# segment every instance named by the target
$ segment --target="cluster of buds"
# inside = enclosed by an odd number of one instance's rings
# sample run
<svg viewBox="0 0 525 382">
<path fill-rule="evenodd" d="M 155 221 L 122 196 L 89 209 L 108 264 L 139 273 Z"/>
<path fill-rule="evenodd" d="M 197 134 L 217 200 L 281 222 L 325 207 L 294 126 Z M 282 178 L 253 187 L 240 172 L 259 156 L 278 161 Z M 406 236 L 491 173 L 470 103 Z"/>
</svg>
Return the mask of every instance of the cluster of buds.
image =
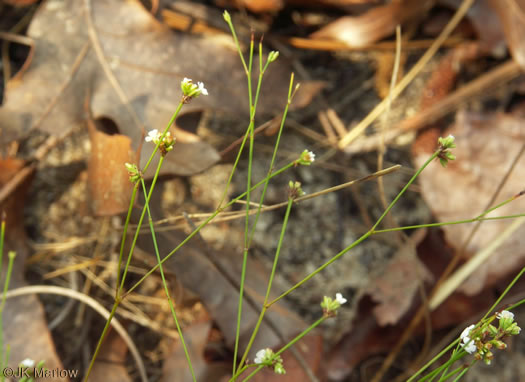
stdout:
<svg viewBox="0 0 525 382">
<path fill-rule="evenodd" d="M 336 295 L 335 299 L 334 299 L 330 297 L 324 296 L 321 306 L 323 309 L 323 313 L 325 317 L 332 317 L 336 316 L 337 312 L 337 311 L 341 306 L 341 305 L 346 303 L 347 299 L 344 298 L 341 293 L 336 293 Z"/>
<path fill-rule="evenodd" d="M 294 182 L 290 180 L 289 182 L 288 189 L 288 196 L 289 198 L 294 200 L 299 197 L 303 196 L 306 193 L 302 190 L 301 185 L 301 183 L 297 181 Z"/>
<path fill-rule="evenodd" d="M 18 381 L 21 382 L 33 382 L 36 380 L 35 375 L 35 370 L 39 372 L 44 368 L 45 364 L 45 360 L 42 360 L 36 364 L 34 360 L 29 358 L 27 358 L 19 363 L 18 367 L 18 371 L 21 377 Z"/>
<path fill-rule="evenodd" d="M 189 103 L 192 99 L 197 97 L 201 95 L 209 95 L 207 90 L 202 82 L 198 82 L 197 84 L 194 84 L 191 79 L 185 77 L 181 83 L 181 89 L 183 93 L 182 103 Z"/>
<path fill-rule="evenodd" d="M 163 133 L 158 131 L 157 129 L 152 129 L 145 138 L 145 142 L 152 142 L 156 145 L 158 145 L 162 156 L 165 156 L 168 152 L 172 150 L 175 142 L 175 138 L 171 137 L 170 132 L 166 132 L 163 137 Z"/>
<path fill-rule="evenodd" d="M 315 158 L 315 154 L 312 152 L 305 149 L 301 154 L 299 158 L 294 162 L 294 166 L 303 165 L 309 166 L 310 165 L 314 162 Z"/>
<path fill-rule="evenodd" d="M 142 177 L 142 175 L 136 164 L 126 163 L 125 162 L 125 166 L 128 172 L 129 178 L 132 183 L 135 183 L 139 181 Z"/>
<path fill-rule="evenodd" d="M 498 349 L 502 350 L 507 347 L 506 343 L 502 341 L 505 337 L 509 337 L 520 333 L 521 329 L 514 320 L 514 314 L 505 310 L 495 315 L 498 320 L 498 328 L 490 324 L 481 326 L 476 329 L 476 325 L 471 325 L 464 330 L 460 336 L 461 342 L 461 346 L 468 354 L 475 354 L 475 358 L 479 360 L 483 360 L 486 364 L 490 364 L 494 356 L 492 349 Z"/>
<path fill-rule="evenodd" d="M 449 160 L 451 161 L 456 159 L 456 156 L 452 154 L 449 150 L 456 147 L 455 140 L 454 136 L 450 135 L 445 138 L 440 137 L 438 140 L 438 148 L 439 152 L 438 157 L 440 162 L 443 167 L 447 166 Z"/>
<path fill-rule="evenodd" d="M 273 368 L 276 374 L 285 374 L 286 372 L 283 366 L 283 362 L 282 358 L 274 353 L 272 349 L 266 348 L 267 349 L 262 349 L 257 352 L 254 361 L 255 364 L 261 365 Z"/>
</svg>

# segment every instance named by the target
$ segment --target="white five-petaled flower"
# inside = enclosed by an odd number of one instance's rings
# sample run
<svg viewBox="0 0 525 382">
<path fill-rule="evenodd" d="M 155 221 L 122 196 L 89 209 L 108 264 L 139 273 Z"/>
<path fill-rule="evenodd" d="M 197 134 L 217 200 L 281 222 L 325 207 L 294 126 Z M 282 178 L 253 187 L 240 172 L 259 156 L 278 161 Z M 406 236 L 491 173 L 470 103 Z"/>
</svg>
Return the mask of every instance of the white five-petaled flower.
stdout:
<svg viewBox="0 0 525 382">
<path fill-rule="evenodd" d="M 344 298 L 341 293 L 336 293 L 336 297 L 335 300 L 341 305 L 347 302 L 347 299 Z"/>
<path fill-rule="evenodd" d="M 270 354 L 271 350 L 272 349 L 267 348 L 266 349 L 262 349 L 257 352 L 254 361 L 255 364 L 261 364 L 267 361 L 268 355 Z"/>
<path fill-rule="evenodd" d="M 208 92 L 206 88 L 205 88 L 203 83 L 202 82 L 198 82 L 198 89 L 200 93 L 201 94 L 208 95 Z"/>
<path fill-rule="evenodd" d="M 156 129 L 152 129 L 154 130 L 149 131 L 147 136 L 145 137 L 145 141 L 148 142 L 152 142 L 155 144 L 159 144 L 160 140 L 162 136 L 162 132 L 160 132 Z M 173 143 L 173 139 L 171 139 L 170 132 L 166 132 L 166 133 L 163 140 L 164 143 Z"/>
<path fill-rule="evenodd" d="M 181 89 L 186 100 L 185 102 L 189 102 L 190 99 L 200 96 L 201 94 L 208 95 L 208 92 L 203 83 L 199 82 L 196 84 L 193 83 L 192 79 L 185 77 L 181 82 Z"/>
<path fill-rule="evenodd" d="M 509 319 L 513 320 L 514 319 L 514 315 L 512 312 L 505 310 L 503 310 L 503 311 L 496 314 L 496 317 L 499 319 Z"/>
<path fill-rule="evenodd" d="M 469 337 L 470 332 L 475 328 L 474 324 L 464 329 L 465 330 L 461 333 L 460 338 L 461 338 L 463 343 L 461 345 L 467 353 L 472 354 L 476 352 L 477 350 L 474 340 Z"/>
<path fill-rule="evenodd" d="M 34 367 L 35 363 L 35 361 L 29 358 L 27 358 L 20 362 L 20 365 L 27 368 L 31 368 Z"/>
<path fill-rule="evenodd" d="M 146 135 L 145 140 L 146 142 L 150 142 L 152 141 L 156 143 L 160 137 L 159 131 L 156 129 L 154 129 L 149 131 L 147 137 Z"/>
<path fill-rule="evenodd" d="M 310 162 L 311 162 L 311 163 L 315 161 L 315 155 L 312 151 L 308 151 L 307 154 L 308 157 Z"/>
</svg>

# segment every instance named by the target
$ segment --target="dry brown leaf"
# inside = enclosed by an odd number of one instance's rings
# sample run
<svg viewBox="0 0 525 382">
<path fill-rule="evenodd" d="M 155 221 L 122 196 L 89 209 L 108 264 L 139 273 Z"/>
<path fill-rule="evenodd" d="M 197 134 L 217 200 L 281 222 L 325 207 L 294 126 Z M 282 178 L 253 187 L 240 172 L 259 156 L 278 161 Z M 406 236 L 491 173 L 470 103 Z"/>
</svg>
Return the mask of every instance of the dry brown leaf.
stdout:
<svg viewBox="0 0 525 382">
<path fill-rule="evenodd" d="M 407 312 L 410 308 L 419 288 L 427 281 L 432 281 L 432 276 L 423 263 L 419 260 L 415 249 L 419 241 L 423 239 L 426 230 L 421 230 L 417 232 L 400 247 L 381 274 L 373 276 L 371 276 L 369 286 L 366 291 L 378 305 L 372 309 L 377 321 L 380 326 L 391 325 L 396 324 Z"/>
<path fill-rule="evenodd" d="M 88 119 L 88 128 L 91 144 L 91 153 L 88 165 L 88 187 L 91 198 L 91 204 L 94 214 L 98 216 L 112 216 L 127 211 L 130 203 L 133 186 L 129 179 L 128 173 L 124 165 L 126 163 L 138 163 L 138 155 L 131 147 L 131 139 L 126 136 L 118 134 L 110 135 L 98 130 L 94 121 Z"/>
<path fill-rule="evenodd" d="M 357 47 L 368 45 L 392 34 L 395 30 L 396 26 L 425 12 L 432 6 L 434 0 L 402 0 L 391 2 L 385 5 L 376 7 L 359 16 L 344 16 L 312 34 L 311 37 L 317 39 L 333 39 L 345 42 L 348 46 Z"/>
<path fill-rule="evenodd" d="M 127 382 L 132 380 L 126 368 L 126 363 L 127 347 L 123 339 L 116 332 L 112 331 L 103 343 L 100 353 L 95 362 L 89 378 L 89 382 L 96 382 L 100 381 L 109 382 Z"/>
<path fill-rule="evenodd" d="M 176 275 L 185 287 L 199 296 L 207 310 L 223 334 L 228 346 L 232 346 L 235 340 L 237 309 L 239 294 L 238 288 L 242 263 L 239 256 L 224 250 L 219 253 L 206 253 L 206 249 L 193 241 L 185 245 L 165 263 L 165 268 Z M 280 301 L 267 312 L 266 317 L 272 321 L 284 338 L 291 338 L 307 326 L 291 309 L 285 301 Z M 249 295 L 257 304 L 262 304 L 269 276 L 268 272 L 257 261 L 248 259 L 246 275 L 245 295 Z M 254 326 L 258 317 L 258 312 L 245 301 L 243 307 L 243 314 L 240 331 L 240 349 L 245 349 Z M 252 348 L 251 356 L 260 348 L 277 346 L 282 343 L 279 337 L 266 321 L 263 321 Z M 176 231 L 166 234 L 161 232 L 156 235 L 160 253 L 164 256 L 174 248 L 187 236 L 183 233 Z M 150 238 L 139 237 L 138 246 L 150 253 L 154 253 L 153 246 Z M 275 298 L 280 288 L 275 282 L 271 299 Z M 216 263 L 212 262 L 208 256 L 213 256 Z M 157 264 L 153 257 L 151 265 Z M 215 265 L 220 263 L 221 271 Z"/>
<path fill-rule="evenodd" d="M 92 93 L 89 101 L 93 118 L 108 118 L 114 121 L 122 134 L 129 136 L 135 150 L 145 133 L 141 127 L 163 129 L 180 101 L 180 82 L 185 77 L 204 82 L 210 95 L 201 97 L 182 108 L 183 113 L 208 108 L 236 113 L 249 111 L 245 74 L 230 36 L 204 38 L 181 33 L 175 33 L 154 19 L 138 1 L 100 0 L 84 0 L 91 5 L 90 13 L 77 2 L 66 2 L 54 0 L 43 3 L 29 26 L 28 35 L 36 40 L 34 58 L 22 81 L 8 83 L 7 101 L 0 110 L 0 124 L 4 141 L 15 139 L 28 132 L 30 128 L 40 128 L 53 134 L 61 134 L 83 120 L 83 100 L 87 93 Z M 282 61 L 277 65 L 272 65 L 265 78 L 261 92 L 272 96 L 262 98 L 257 110 L 263 113 L 278 113 L 285 106 L 291 67 Z M 96 52 L 93 41 L 99 42 L 101 50 Z M 198 148 L 193 156 L 200 156 L 202 148 Z"/>
<path fill-rule="evenodd" d="M 488 52 L 494 56 L 502 58 L 506 53 L 505 38 L 501 22 L 490 3 L 491 0 L 478 0 L 468 9 L 466 16 L 474 28 L 477 35 L 480 46 L 484 52 Z M 447 6 L 457 10 L 463 2 L 463 0 L 438 0 L 438 4 Z M 499 0 L 496 1 L 501 3 Z"/>
<path fill-rule="evenodd" d="M 524 122 L 521 118 L 500 114 L 486 115 L 459 113 L 455 124 L 441 135 L 453 134 L 456 138 L 457 148 L 453 150 L 457 158 L 445 169 L 435 160 L 419 177 L 423 196 L 439 221 L 444 222 L 474 218 L 484 211 L 502 178 L 507 172 L 513 160 L 525 142 L 522 126 Z M 525 227 L 520 227 L 463 285 L 461 290 L 469 294 L 478 293 L 484 286 L 491 285 L 523 264 L 525 255 Z M 487 246 L 511 224 L 511 220 L 484 221 L 466 249 L 467 256 L 471 256 Z M 523 168 L 525 168 L 525 158 L 522 157 L 500 193 L 497 201 L 503 201 L 524 189 Z M 460 248 L 472 229 L 471 223 L 443 227 L 447 242 L 456 249 Z M 488 216 L 501 216 L 525 212 L 525 198 L 520 198 L 492 213 Z M 416 167 L 420 166 L 431 153 L 420 152 L 413 157 Z"/>
<path fill-rule="evenodd" d="M 62 363 L 56 353 L 55 347 L 48 328 L 43 307 L 35 294 L 7 300 L 3 312 L 3 323 L 4 343 L 10 346 L 9 367 L 16 368 L 21 361 L 27 358 L 37 361 L 46 360 L 45 367 L 49 369 L 63 369 Z M 7 264 L 7 251 L 11 250 L 16 251 L 16 255 L 9 287 L 13 289 L 26 285 L 24 274 L 25 261 L 29 253 L 25 231 L 23 224 L 23 211 L 27 193 L 32 178 L 26 178 L 0 207 L 0 211 L 6 211 L 6 226 L 4 254 L 4 271 Z M 0 187 L 17 174 L 25 164 L 23 161 L 11 159 L 1 159 L 0 164 Z M 48 378 L 51 381 L 67 381 L 67 378 Z M 0 285 L 5 285 L 3 276 L 0 280 Z"/>
<path fill-rule="evenodd" d="M 525 32 L 525 0 L 489 0 L 492 7 L 495 10 L 499 17 L 501 22 L 508 46 L 511 52 L 513 57 L 519 64 L 523 68 L 525 68 L 525 43 L 523 39 Z"/>
<path fill-rule="evenodd" d="M 205 348 L 208 343 L 212 323 L 209 319 L 204 322 L 200 321 L 184 328 L 184 338 L 197 381 L 219 381 L 223 375 L 228 375 L 231 377 L 231 364 L 215 362 L 208 362 L 205 358 Z M 173 341 L 173 347 L 163 363 L 163 372 L 161 382 L 182 381 L 192 381 L 192 377 L 188 365 L 184 350 L 180 340 L 178 341 Z"/>
</svg>

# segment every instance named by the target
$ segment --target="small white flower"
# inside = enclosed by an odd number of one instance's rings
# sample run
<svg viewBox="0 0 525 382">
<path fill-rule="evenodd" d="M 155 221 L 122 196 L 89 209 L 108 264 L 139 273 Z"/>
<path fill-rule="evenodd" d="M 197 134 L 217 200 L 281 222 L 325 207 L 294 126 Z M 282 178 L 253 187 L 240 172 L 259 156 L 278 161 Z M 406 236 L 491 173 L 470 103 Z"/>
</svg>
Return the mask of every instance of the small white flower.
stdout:
<svg viewBox="0 0 525 382">
<path fill-rule="evenodd" d="M 156 143 L 160 137 L 160 135 L 157 129 L 154 129 L 149 131 L 147 137 L 146 135 L 145 140 L 146 142 L 150 142 L 152 141 Z"/>
<path fill-rule="evenodd" d="M 20 362 L 20 365 L 27 368 L 31 368 L 34 367 L 35 363 L 35 361 L 29 358 L 27 358 Z"/>
<path fill-rule="evenodd" d="M 182 82 L 184 84 L 190 83 L 193 81 L 190 79 L 185 77 Z"/>
<path fill-rule="evenodd" d="M 205 88 L 203 83 L 202 82 L 198 82 L 198 89 L 200 93 L 199 94 L 209 95 L 208 94 L 208 92 L 206 88 Z"/>
<path fill-rule="evenodd" d="M 475 328 L 475 326 L 474 324 L 464 329 L 460 336 L 461 339 L 465 339 L 464 338 L 469 336 L 471 330 Z"/>
<path fill-rule="evenodd" d="M 312 151 L 308 151 L 307 153 L 309 158 L 309 160 L 311 163 L 315 161 L 315 155 Z"/>
<path fill-rule="evenodd" d="M 469 337 L 465 337 L 463 345 L 462 343 L 461 345 L 467 353 L 472 354 L 476 352 L 477 350 L 477 348 L 473 340 L 472 341 Z M 465 341 L 466 340 L 468 341 Z"/>
<path fill-rule="evenodd" d="M 347 302 L 347 299 L 344 298 L 341 293 L 336 293 L 336 298 L 335 300 L 341 305 Z"/>
<path fill-rule="evenodd" d="M 465 328 L 463 332 L 461 333 L 460 338 L 461 338 L 463 343 L 461 345 L 467 353 L 472 354 L 476 352 L 477 350 L 474 340 L 469 337 L 470 332 L 475 328 L 475 325 L 470 325 L 469 327 Z"/>
<path fill-rule="evenodd" d="M 257 352 L 254 361 L 255 364 L 261 364 L 267 360 L 268 352 L 272 350 L 268 348 L 266 349 L 262 349 Z"/>
<path fill-rule="evenodd" d="M 513 313 L 509 311 L 503 310 L 502 312 L 498 313 L 497 313 L 496 317 L 499 319 L 509 319 L 513 320 L 514 319 L 514 315 Z"/>
</svg>

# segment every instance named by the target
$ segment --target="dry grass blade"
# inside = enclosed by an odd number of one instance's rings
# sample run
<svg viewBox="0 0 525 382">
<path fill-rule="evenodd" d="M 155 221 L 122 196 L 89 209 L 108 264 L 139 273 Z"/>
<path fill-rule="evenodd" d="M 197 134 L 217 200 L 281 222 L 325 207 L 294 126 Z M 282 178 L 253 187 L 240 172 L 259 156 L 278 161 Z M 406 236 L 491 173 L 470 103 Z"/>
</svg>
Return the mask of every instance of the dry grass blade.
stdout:
<svg viewBox="0 0 525 382">
<path fill-rule="evenodd" d="M 430 301 L 429 305 L 431 310 L 436 308 L 448 297 L 454 292 L 459 285 L 475 272 L 480 265 L 487 261 L 490 255 L 492 255 L 504 241 L 508 239 L 513 233 L 525 223 L 525 218 L 516 218 L 508 228 L 504 231 L 488 246 L 481 251 L 477 253 L 465 264 L 461 267 L 442 284 Z"/>
<path fill-rule="evenodd" d="M 386 175 L 399 170 L 403 166 L 399 165 L 395 165 L 385 169 L 357 179 L 307 195 L 295 199 L 295 203 L 299 203 L 323 195 L 336 191 L 338 191 L 348 187 Z M 210 222 L 211 224 L 239 219 L 246 217 L 246 212 L 241 212 L 234 211 L 230 212 L 224 212 Z M 287 201 L 275 204 L 261 207 L 261 212 L 265 212 L 275 210 L 281 208 L 286 207 Z M 194 222 L 196 224 L 200 224 L 212 214 L 206 213 L 202 214 L 188 214 L 187 217 L 191 219 L 201 219 Z M 161 227 L 157 227 L 156 231 L 161 232 L 186 228 L 186 224 L 182 223 L 182 224 Z M 156 226 L 163 223 L 185 219 L 184 216 L 176 216 L 176 217 L 164 219 L 160 221 L 155 222 Z M 258 208 L 250 209 L 248 214 L 253 215 L 257 213 Z M 147 233 L 149 231 L 144 228 L 141 232 Z"/>
<path fill-rule="evenodd" d="M 77 300 L 89 306 L 106 320 L 109 318 L 110 312 L 94 299 L 87 295 L 73 290 L 57 286 L 39 285 L 35 285 L 31 286 L 27 286 L 8 291 L 6 295 L 6 299 L 32 294 L 51 294 L 63 296 Z M 136 363 L 142 382 L 148 382 L 144 364 L 138 350 L 133 341 L 124 328 L 116 318 L 112 319 L 111 324 L 118 333 L 123 339 L 128 347 Z"/>
<path fill-rule="evenodd" d="M 445 28 L 431 46 L 414 66 L 392 91 L 391 96 L 392 100 L 398 97 L 430 60 L 441 46 L 464 16 L 469 8 L 473 4 L 474 0 L 464 0 L 463 2 Z M 364 132 L 366 128 L 380 116 L 385 110 L 389 101 L 386 99 L 380 103 L 357 125 L 353 129 L 338 142 L 338 147 L 343 150 L 358 137 Z"/>
</svg>

